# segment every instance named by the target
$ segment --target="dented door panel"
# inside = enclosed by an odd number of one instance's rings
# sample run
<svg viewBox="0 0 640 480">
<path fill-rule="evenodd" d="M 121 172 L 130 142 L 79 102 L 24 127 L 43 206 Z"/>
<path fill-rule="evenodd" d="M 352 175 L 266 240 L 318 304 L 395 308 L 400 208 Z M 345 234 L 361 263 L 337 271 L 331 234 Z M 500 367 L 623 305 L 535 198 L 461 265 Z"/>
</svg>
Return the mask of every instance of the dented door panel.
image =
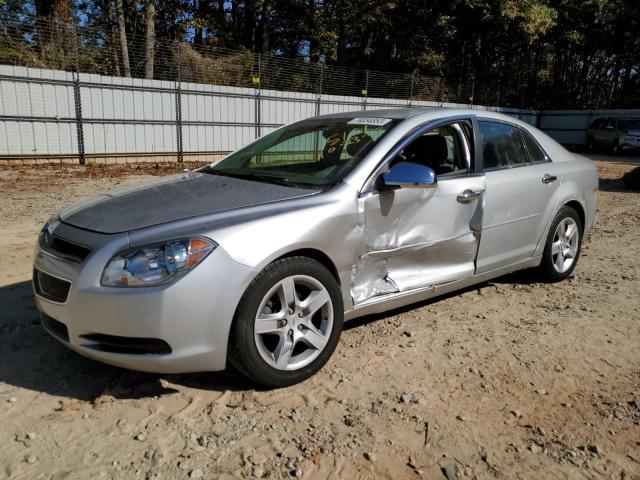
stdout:
<svg viewBox="0 0 640 480">
<path fill-rule="evenodd" d="M 361 210 L 363 214 L 363 230 L 362 251 L 353 269 L 351 292 L 355 305 L 378 295 L 410 290 L 457 280 L 473 276 L 483 213 L 483 195 L 466 205 L 457 201 L 457 196 L 466 190 L 485 191 L 485 176 L 461 176 L 441 180 L 435 189 L 401 189 L 376 193 L 359 199 Z"/>
</svg>

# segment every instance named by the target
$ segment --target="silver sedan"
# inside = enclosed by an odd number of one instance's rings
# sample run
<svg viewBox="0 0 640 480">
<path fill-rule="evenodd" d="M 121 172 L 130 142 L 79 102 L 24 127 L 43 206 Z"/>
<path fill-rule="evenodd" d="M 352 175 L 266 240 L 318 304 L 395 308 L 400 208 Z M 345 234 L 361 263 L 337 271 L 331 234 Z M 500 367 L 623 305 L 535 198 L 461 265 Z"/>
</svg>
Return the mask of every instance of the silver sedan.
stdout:
<svg viewBox="0 0 640 480">
<path fill-rule="evenodd" d="M 406 109 L 353 112 L 312 118 L 279 128 L 211 166 L 97 197 L 59 212 L 43 227 L 35 253 L 33 287 L 45 330 L 82 355 L 118 366 L 154 372 L 218 371 L 230 365 L 257 382 L 274 388 L 300 382 L 317 372 L 334 352 L 345 320 L 411 304 L 521 269 L 536 268 L 540 278 L 557 282 L 569 276 L 577 264 L 582 241 L 593 225 L 598 186 L 596 170 L 591 160 L 571 153 L 537 129 L 512 117 L 487 111 Z"/>
</svg>

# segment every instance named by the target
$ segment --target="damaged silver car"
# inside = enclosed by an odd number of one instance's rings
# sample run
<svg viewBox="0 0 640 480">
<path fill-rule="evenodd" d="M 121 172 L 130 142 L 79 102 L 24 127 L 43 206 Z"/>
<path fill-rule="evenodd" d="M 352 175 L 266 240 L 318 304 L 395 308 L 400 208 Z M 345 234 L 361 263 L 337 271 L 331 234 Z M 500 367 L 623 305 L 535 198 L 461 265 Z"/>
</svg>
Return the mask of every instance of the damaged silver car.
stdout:
<svg viewBox="0 0 640 480">
<path fill-rule="evenodd" d="M 99 196 L 64 210 L 47 222 L 40 235 L 34 263 L 34 292 L 46 331 L 86 357 L 127 368 L 169 373 L 223 370 L 229 364 L 261 385 L 280 387 L 302 381 L 317 372 L 334 353 L 345 320 L 404 306 L 525 268 L 535 268 L 549 281 L 561 281 L 571 274 L 579 258 L 582 241 L 592 227 L 596 205 L 598 182 L 593 162 L 569 152 L 542 132 L 512 117 L 487 111 L 402 109 L 355 112 L 316 117 L 282 127 L 231 154 L 215 165 Z"/>
</svg>

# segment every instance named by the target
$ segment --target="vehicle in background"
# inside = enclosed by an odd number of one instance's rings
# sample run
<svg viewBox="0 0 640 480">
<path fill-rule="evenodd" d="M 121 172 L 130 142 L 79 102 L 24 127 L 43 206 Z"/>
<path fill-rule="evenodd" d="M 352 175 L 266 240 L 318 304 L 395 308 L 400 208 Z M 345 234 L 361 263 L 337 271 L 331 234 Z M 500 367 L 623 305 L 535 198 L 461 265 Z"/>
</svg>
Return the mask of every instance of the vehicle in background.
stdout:
<svg viewBox="0 0 640 480">
<path fill-rule="evenodd" d="M 640 148 L 640 118 L 599 117 L 592 122 L 587 132 L 587 147 L 592 151 L 599 149 L 606 150 L 616 155 L 622 152 Z"/>
</svg>

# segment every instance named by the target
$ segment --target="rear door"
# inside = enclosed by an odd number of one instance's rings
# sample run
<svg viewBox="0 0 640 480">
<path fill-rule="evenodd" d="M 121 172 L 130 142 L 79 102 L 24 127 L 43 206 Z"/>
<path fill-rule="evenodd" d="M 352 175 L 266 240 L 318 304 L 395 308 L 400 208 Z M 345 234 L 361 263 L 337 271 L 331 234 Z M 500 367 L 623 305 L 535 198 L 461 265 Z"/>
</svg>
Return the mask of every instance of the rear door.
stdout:
<svg viewBox="0 0 640 480">
<path fill-rule="evenodd" d="M 353 271 L 352 294 L 356 305 L 379 295 L 407 291 L 473 276 L 482 218 L 482 198 L 485 187 L 484 176 L 473 171 L 469 144 L 462 125 L 454 123 L 423 132 L 388 161 L 387 167 L 397 161 L 409 161 L 426 165 L 435 170 L 438 184 L 432 188 L 405 188 L 393 190 L 374 189 L 363 194 L 359 200 L 364 219 L 363 250 Z"/>
<path fill-rule="evenodd" d="M 483 273 L 531 258 L 555 208 L 561 179 L 554 172 L 554 165 L 546 155 L 540 146 L 527 131 L 511 124 L 492 120 L 480 120 L 478 124 L 479 140 L 486 183 L 483 223 L 476 268 L 476 273 Z"/>
</svg>

